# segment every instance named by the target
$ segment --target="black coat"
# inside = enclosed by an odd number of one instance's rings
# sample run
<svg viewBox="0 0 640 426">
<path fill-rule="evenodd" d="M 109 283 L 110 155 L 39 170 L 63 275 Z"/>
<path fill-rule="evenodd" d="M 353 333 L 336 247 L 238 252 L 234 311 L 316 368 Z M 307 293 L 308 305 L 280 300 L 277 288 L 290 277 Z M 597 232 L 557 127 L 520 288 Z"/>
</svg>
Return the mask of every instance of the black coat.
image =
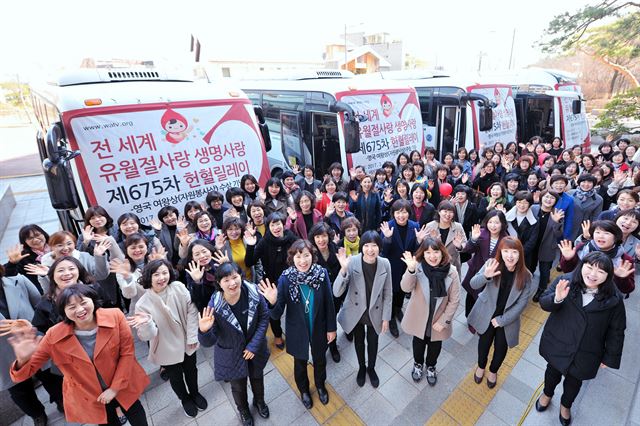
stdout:
<svg viewBox="0 0 640 426">
<path fill-rule="evenodd" d="M 456 213 L 454 220 L 462 225 L 466 235 L 469 236 L 473 225 L 481 222 L 480 216 L 481 216 L 478 206 L 469 200 L 466 208 L 464 213 L 464 217 L 460 218 L 457 213 L 457 208 Z"/>
<path fill-rule="evenodd" d="M 582 294 L 579 288 L 571 288 L 567 298 L 560 304 L 554 304 L 555 288 L 560 279 L 571 279 L 572 274 L 559 276 L 539 300 L 542 309 L 551 313 L 545 324 L 540 343 L 539 352 L 542 357 L 557 370 L 581 380 L 587 380 L 595 377 L 602 362 L 608 367 L 618 369 L 620 365 L 624 340 L 624 331 L 626 327 L 626 316 L 623 297 L 620 293 L 603 300 L 595 299 L 583 308 L 582 303 Z"/>
<path fill-rule="evenodd" d="M 296 359 L 308 360 L 309 346 L 311 346 L 313 360 L 323 360 L 328 346 L 327 337 L 327 332 L 335 332 L 337 328 L 332 289 L 328 274 L 325 269 L 325 280 L 318 290 L 314 290 L 312 328 L 312 333 L 310 337 L 305 318 L 304 305 L 302 295 L 297 303 L 290 298 L 289 287 L 293 285 L 286 275 L 282 275 L 278 281 L 278 294 L 277 301 L 271 311 L 271 319 L 280 319 L 285 309 L 287 310 L 285 323 L 287 338 L 286 351 Z"/>
<path fill-rule="evenodd" d="M 413 221 L 418 223 L 421 227 L 432 221 L 434 217 L 435 212 L 435 208 L 430 202 L 424 201 L 423 204 L 423 209 L 420 218 L 416 218 L 416 215 L 413 206 L 411 206 L 409 219 Z"/>
<path fill-rule="evenodd" d="M 492 184 L 500 181 L 500 177 L 495 173 L 486 174 L 485 176 L 478 175 L 473 181 L 471 185 L 472 188 L 482 193 L 483 197 L 487 195 L 487 191 Z"/>
<path fill-rule="evenodd" d="M 43 294 L 43 290 L 38 280 L 38 275 L 32 274 L 28 274 L 24 267 L 29 264 L 40 264 L 36 260 L 38 255 L 34 252 L 29 249 L 24 249 L 21 254 L 27 254 L 28 256 L 22 259 L 16 264 L 8 262 L 4 265 L 5 271 L 5 276 L 13 276 L 21 274 L 30 280 L 35 286 L 38 290 L 40 294 Z"/>
<path fill-rule="evenodd" d="M 364 193 L 360 192 L 357 197 L 356 201 L 351 200 L 349 204 L 349 208 L 356 218 L 361 222 L 362 232 L 370 230 L 377 231 L 380 226 L 381 220 L 381 202 L 379 196 L 371 191 L 366 199 Z"/>
<path fill-rule="evenodd" d="M 268 230 L 265 236 L 254 245 L 246 245 L 245 265 L 249 267 L 253 266 L 260 260 L 263 268 L 263 276 L 268 279 L 273 283 L 277 282 L 281 274 L 287 267 L 287 252 L 290 247 L 299 237 L 289 230 L 285 230 L 282 238 L 275 238 Z"/>
</svg>

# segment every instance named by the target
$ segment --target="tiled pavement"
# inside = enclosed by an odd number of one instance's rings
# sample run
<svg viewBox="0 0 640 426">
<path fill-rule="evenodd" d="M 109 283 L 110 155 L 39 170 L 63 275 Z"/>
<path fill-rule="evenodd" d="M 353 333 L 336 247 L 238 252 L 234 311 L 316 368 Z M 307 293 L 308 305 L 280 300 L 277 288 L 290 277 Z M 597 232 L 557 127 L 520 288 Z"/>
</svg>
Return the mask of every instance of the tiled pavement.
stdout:
<svg viewBox="0 0 640 426">
<path fill-rule="evenodd" d="M 476 386 L 472 378 L 476 357 L 477 338 L 467 331 L 462 305 L 458 310 L 453 326 L 453 337 L 444 343 L 438 364 L 438 384 L 432 388 L 424 380 L 417 384 L 411 380 L 410 373 L 412 365 L 411 338 L 405 334 L 396 339 L 387 334 L 380 337 L 379 354 L 376 369 L 380 377 L 380 387 L 374 390 L 368 382 L 362 389 L 355 384 L 357 363 L 354 349 L 340 330 L 338 340 L 343 360 L 337 365 L 329 357 L 327 371 L 331 400 L 329 406 L 323 407 L 314 395 L 314 408 L 308 412 L 302 405 L 292 380 L 292 361 L 290 356 L 272 347 L 272 357 L 265 372 L 266 399 L 271 411 L 271 418 L 266 422 L 256 415 L 256 424 L 310 424 L 353 425 L 365 423 L 371 425 L 465 424 L 492 425 L 556 425 L 558 421 L 560 386 L 547 413 L 538 413 L 532 406 L 544 376 L 545 361 L 538 355 L 537 349 L 545 314 L 532 302 L 525 311 L 519 347 L 511 350 L 500 372 L 497 387 L 490 391 L 484 382 Z M 627 328 L 621 370 L 603 369 L 595 380 L 585 382 L 573 409 L 573 424 L 640 425 L 640 399 L 637 388 L 640 371 L 640 338 L 637 331 L 640 321 L 639 297 L 636 293 L 626 300 Z M 212 369 L 208 361 L 212 350 L 198 350 L 201 393 L 209 400 L 209 408 L 195 419 L 186 418 L 168 383 L 161 382 L 156 368 L 146 360 L 146 344 L 138 341 L 136 350 L 141 363 L 153 380 L 142 400 L 152 425 L 239 425 L 228 383 L 214 382 Z M 11 218 L 12 224 L 0 242 L 0 259 L 5 260 L 4 250 L 17 241 L 18 226 L 30 222 L 41 223 L 48 232 L 56 229 L 56 216 L 47 203 L 46 193 L 36 192 L 44 187 L 42 177 L 11 179 L 18 204 Z M 53 405 L 46 404 L 52 426 L 66 424 Z M 11 425 L 30 425 L 31 421 L 23 417 Z M 44 398 L 45 392 L 40 388 L 38 393 Z"/>
</svg>

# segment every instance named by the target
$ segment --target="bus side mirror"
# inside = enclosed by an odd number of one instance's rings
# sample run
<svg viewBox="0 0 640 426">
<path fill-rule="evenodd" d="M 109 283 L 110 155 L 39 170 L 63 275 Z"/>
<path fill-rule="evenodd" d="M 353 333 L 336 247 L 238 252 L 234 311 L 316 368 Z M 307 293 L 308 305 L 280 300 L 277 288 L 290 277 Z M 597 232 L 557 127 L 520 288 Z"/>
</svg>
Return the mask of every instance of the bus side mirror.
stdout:
<svg viewBox="0 0 640 426">
<path fill-rule="evenodd" d="M 254 105 L 254 112 L 258 120 L 258 124 L 260 132 L 264 142 L 265 151 L 269 152 L 271 150 L 272 146 L 269 130 L 265 120 L 263 111 L 262 107 Z"/>
<path fill-rule="evenodd" d="M 580 114 L 581 112 L 581 107 L 582 103 L 580 99 L 578 99 L 572 101 L 572 112 L 575 116 L 575 114 Z"/>
<path fill-rule="evenodd" d="M 479 131 L 488 131 L 493 129 L 493 116 L 491 108 L 482 105 L 479 109 Z"/>
<path fill-rule="evenodd" d="M 53 208 L 59 210 L 69 210 L 77 208 L 79 198 L 73 178 L 72 170 L 69 161 L 79 155 L 79 151 L 68 151 L 60 146 L 60 142 L 62 138 L 62 132 L 59 125 L 54 124 L 47 133 L 46 138 L 46 150 L 47 158 L 44 159 L 42 164 L 46 183 L 51 202 Z"/>
<path fill-rule="evenodd" d="M 346 153 L 356 153 L 360 151 L 360 134 L 359 125 L 358 121 L 351 119 L 346 120 L 344 125 L 345 137 L 345 149 Z"/>
</svg>

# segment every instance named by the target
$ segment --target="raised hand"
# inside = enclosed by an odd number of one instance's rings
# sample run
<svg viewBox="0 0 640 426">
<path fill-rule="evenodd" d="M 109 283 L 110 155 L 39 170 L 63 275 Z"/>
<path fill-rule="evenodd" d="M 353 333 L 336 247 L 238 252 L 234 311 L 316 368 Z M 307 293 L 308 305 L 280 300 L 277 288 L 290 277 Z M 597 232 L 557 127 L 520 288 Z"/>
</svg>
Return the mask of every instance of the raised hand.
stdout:
<svg viewBox="0 0 640 426">
<path fill-rule="evenodd" d="M 475 241 L 476 241 L 480 238 L 481 234 L 481 228 L 480 224 L 474 224 L 471 231 L 471 239 Z"/>
<path fill-rule="evenodd" d="M 535 204 L 539 204 L 540 202 L 540 191 L 534 191 L 532 195 L 533 195 L 533 200 Z"/>
<path fill-rule="evenodd" d="M 258 285 L 260 294 L 272 305 L 275 305 L 277 301 L 277 287 L 271 283 L 268 278 L 260 281 Z"/>
<path fill-rule="evenodd" d="M 486 176 L 486 172 L 484 168 L 481 168 L 480 171 L 480 177 L 482 177 Z"/>
<path fill-rule="evenodd" d="M 382 222 L 381 227 L 381 231 L 383 234 L 385 238 L 391 238 L 393 234 L 394 229 L 393 227 L 389 227 L 389 223 L 387 222 Z"/>
<path fill-rule="evenodd" d="M 416 269 L 417 263 L 417 259 L 409 251 L 405 251 L 402 256 L 401 259 L 407 266 L 407 271 L 411 272 L 409 273 L 414 273 Z"/>
<path fill-rule="evenodd" d="M 224 248 L 227 238 L 225 234 L 223 233 L 219 233 L 215 238 L 215 247 L 217 250 L 221 250 Z"/>
<path fill-rule="evenodd" d="M 426 224 L 419 229 L 421 230 L 414 230 L 417 241 L 419 245 L 429 235 Z"/>
<path fill-rule="evenodd" d="M 464 235 L 462 231 L 457 231 L 454 236 L 453 241 L 454 246 L 458 249 L 462 249 L 464 239 Z"/>
<path fill-rule="evenodd" d="M 158 250 L 154 247 L 148 257 L 149 261 L 153 260 L 164 259 L 166 258 L 166 251 L 165 249 L 162 245 Z"/>
<path fill-rule="evenodd" d="M 295 209 L 291 207 L 287 207 L 287 211 L 289 219 L 293 222 L 297 219 L 297 215 Z"/>
<path fill-rule="evenodd" d="M 222 252 L 221 251 L 217 251 L 211 255 L 214 262 L 216 265 L 220 265 L 224 263 L 230 262 L 230 260 L 228 256 Z"/>
<path fill-rule="evenodd" d="M 45 265 L 39 264 L 28 264 L 24 266 L 24 269 L 28 274 L 41 276 L 45 276 L 47 275 L 49 271 L 49 267 Z"/>
<path fill-rule="evenodd" d="M 431 192 L 434 189 L 435 185 L 435 184 L 433 179 L 429 179 L 428 182 L 428 188 Z"/>
<path fill-rule="evenodd" d="M 94 247 L 94 256 L 103 256 L 106 251 L 110 248 L 112 244 L 110 239 L 103 239 L 101 242 Z"/>
<path fill-rule="evenodd" d="M 109 269 L 110 273 L 122 274 L 127 280 L 131 274 L 131 266 L 129 262 L 121 259 L 116 258 L 109 261 Z"/>
<path fill-rule="evenodd" d="M 640 260 L 640 243 L 639 243 L 635 245 L 635 253 L 636 259 Z"/>
<path fill-rule="evenodd" d="M 495 209 L 500 211 L 504 214 L 506 214 L 506 210 L 503 204 L 499 203 L 501 204 L 496 204 Z"/>
<path fill-rule="evenodd" d="M 199 283 L 200 283 L 204 275 L 204 267 L 199 265 L 196 261 L 191 261 L 193 262 L 190 262 L 187 268 L 185 268 L 186 272 L 190 275 L 194 282 Z"/>
<path fill-rule="evenodd" d="M 182 230 L 186 230 L 188 227 L 188 223 L 185 217 L 181 215 L 177 222 L 177 229 L 178 233 Z"/>
<path fill-rule="evenodd" d="M 337 258 L 341 266 L 341 271 L 343 274 L 346 273 L 351 257 L 346 255 L 346 249 L 342 247 L 338 251 L 336 255 Z"/>
<path fill-rule="evenodd" d="M 618 267 L 614 269 L 614 275 L 621 278 L 627 278 L 627 277 L 635 272 L 635 269 L 634 264 L 626 260 L 623 260 Z"/>
<path fill-rule="evenodd" d="M 358 198 L 358 195 L 355 190 L 351 190 L 349 193 L 350 198 L 355 202 Z"/>
<path fill-rule="evenodd" d="M 147 313 L 139 312 L 140 313 L 136 313 L 132 316 L 127 317 L 126 319 L 129 326 L 135 329 L 139 328 L 142 325 L 149 323 L 152 319 L 151 315 Z"/>
<path fill-rule="evenodd" d="M 559 223 L 563 220 L 565 214 L 563 209 L 555 209 L 550 213 L 550 217 L 554 222 Z"/>
<path fill-rule="evenodd" d="M 199 330 L 204 333 L 210 330 L 213 326 L 215 321 L 214 312 L 213 308 L 209 306 L 205 306 L 202 313 L 198 313 L 199 317 L 199 321 L 198 322 L 199 326 Z"/>
<path fill-rule="evenodd" d="M 314 194 L 316 198 L 317 201 L 320 201 L 322 198 L 322 194 L 321 192 L 317 187 L 314 192 Z"/>
<path fill-rule="evenodd" d="M 567 260 L 569 260 L 573 258 L 576 254 L 576 248 L 574 248 L 571 241 L 567 240 L 562 240 L 558 245 L 559 248 L 562 256 Z"/>
<path fill-rule="evenodd" d="M 87 245 L 94 237 L 94 227 L 90 225 L 88 225 L 83 228 L 82 232 L 83 240 L 84 244 Z"/>
<path fill-rule="evenodd" d="M 252 246 L 256 244 L 257 243 L 256 230 L 255 226 L 250 223 L 248 223 L 245 228 L 245 230 L 243 238 L 245 244 L 248 245 Z"/>
<path fill-rule="evenodd" d="M 24 365 L 31 357 L 37 348 L 42 336 L 38 336 L 35 329 L 31 327 L 31 329 L 19 332 L 14 334 L 8 338 L 8 341 L 12 346 L 19 366 Z"/>
<path fill-rule="evenodd" d="M 186 247 L 188 246 L 192 239 L 192 235 L 188 233 L 188 229 L 185 227 L 177 231 L 177 236 L 180 242 L 180 246 Z"/>
<path fill-rule="evenodd" d="M 160 231 L 162 228 L 162 223 L 159 219 L 154 217 L 154 218 L 151 219 L 149 223 L 156 231 Z M 203 210 L 206 210 L 206 208 L 203 208 Z"/>
<path fill-rule="evenodd" d="M 485 267 L 484 275 L 487 279 L 491 279 L 501 274 L 500 269 L 500 265 L 498 261 L 494 259 L 489 259 L 486 264 Z"/>
<path fill-rule="evenodd" d="M 614 172 L 614 176 L 613 180 L 620 186 L 624 184 L 625 180 L 627 179 L 627 175 L 626 172 L 618 169 Z"/>
<path fill-rule="evenodd" d="M 291 167 L 292 172 L 297 175 L 298 174 L 300 173 L 300 166 L 297 164 L 296 164 Z"/>
<path fill-rule="evenodd" d="M 333 202 L 330 202 L 327 207 L 325 215 L 325 217 L 330 217 L 335 211 L 335 206 Z"/>
<path fill-rule="evenodd" d="M 590 220 L 586 220 L 581 223 L 582 228 L 582 233 L 583 239 L 587 240 L 591 239 L 590 230 L 591 223 Z"/>
<path fill-rule="evenodd" d="M 393 200 L 393 195 L 391 187 L 384 190 L 384 201 L 388 204 L 390 204 Z"/>
<path fill-rule="evenodd" d="M 264 190 L 265 189 L 260 188 L 258 191 L 258 196 L 260 199 L 260 200 L 264 202 L 266 199 L 266 194 Z"/>
<path fill-rule="evenodd" d="M 555 291 L 555 300 L 559 301 L 564 300 L 567 296 L 569 292 L 570 289 L 569 284 L 569 280 L 563 279 L 561 280 L 560 280 L 556 286 Z"/>
<path fill-rule="evenodd" d="M 9 334 L 14 334 L 22 332 L 26 332 L 32 329 L 32 324 L 28 320 L 24 319 L 19 319 L 15 320 L 9 319 L 0 320 L 0 336 L 5 336 Z"/>
<path fill-rule="evenodd" d="M 441 235 L 437 228 L 431 228 L 430 230 L 429 228 L 428 235 L 429 237 L 435 240 L 441 240 Z"/>
<path fill-rule="evenodd" d="M 352 181 L 353 180 L 356 178 L 356 172 L 355 168 L 350 168 L 349 171 L 349 175 Z"/>
<path fill-rule="evenodd" d="M 464 185 L 465 184 L 469 181 L 469 177 L 468 173 L 464 173 L 462 176 L 461 181 Z"/>
<path fill-rule="evenodd" d="M 7 256 L 10 263 L 16 264 L 20 262 L 21 260 L 29 256 L 29 254 L 23 254 L 23 245 L 21 244 L 17 244 L 6 251 Z"/>
</svg>

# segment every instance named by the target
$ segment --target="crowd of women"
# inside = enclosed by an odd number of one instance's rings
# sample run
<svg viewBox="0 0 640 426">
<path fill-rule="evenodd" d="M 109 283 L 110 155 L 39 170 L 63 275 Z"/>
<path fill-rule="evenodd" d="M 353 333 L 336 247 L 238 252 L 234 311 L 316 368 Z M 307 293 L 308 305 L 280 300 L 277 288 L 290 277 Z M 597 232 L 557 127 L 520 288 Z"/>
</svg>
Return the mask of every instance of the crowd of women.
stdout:
<svg viewBox="0 0 640 426">
<path fill-rule="evenodd" d="M 525 144 L 497 144 L 478 153 L 461 148 L 437 161 L 435 149 L 402 154 L 369 176 L 360 164 L 345 174 L 342 165 L 334 163 L 320 181 L 311 167 L 295 168 L 269 180 L 261 189 L 255 177 L 245 174 L 238 188 L 209 193 L 202 203 L 190 201 L 182 209 L 164 206 L 147 225 L 131 212 L 114 220 L 101 205 L 87 210 L 80 236 L 61 230 L 50 235 L 35 223 L 20 228 L 19 241 L 0 270 L 0 332 L 11 344 L 0 343 L 0 389 L 8 389 L 13 400 L 38 425 L 47 424 L 46 410 L 35 394 L 33 376 L 37 377 L 68 422 L 146 425 L 146 414 L 139 398 L 150 381 L 136 360 L 134 335 L 148 343 L 148 360 L 157 365 L 190 418 L 209 406 L 199 389 L 196 354 L 199 347 L 212 347 L 215 379 L 228 382 L 243 425 L 253 424 L 253 412 L 266 419 L 271 414 L 265 400 L 264 369 L 270 355 L 266 331 L 272 330 L 275 350 L 285 350 L 294 358 L 294 378 L 303 405 L 313 407 L 307 365 L 311 360 L 318 400 L 323 404 L 330 402 L 326 384 L 327 352 L 336 364 L 342 359 L 336 342 L 338 323 L 358 356 L 357 386 L 381 384 L 376 369 L 379 335 L 388 331 L 397 338 L 401 331 L 412 336 L 414 366 L 408 373 L 414 381 L 437 385 L 437 363 L 444 341 L 449 338 L 462 295 L 469 332 L 479 335 L 474 382 L 493 388 L 509 348 L 517 347 L 521 314 L 531 299 L 549 314 L 540 343 L 540 353 L 547 362 L 544 391 L 535 406 L 539 412 L 548 409 L 558 383 L 565 377 L 558 420 L 565 425 L 571 423 L 571 408 L 583 381 L 594 378 L 600 367 L 619 368 L 625 331 L 624 299 L 633 291 L 640 261 L 639 210 L 640 165 L 633 161 L 637 148 L 626 139 L 601 144 L 595 153 L 583 153 L 581 145 L 565 149 L 559 137 L 548 143 L 536 136 Z M 548 286 L 554 265 L 564 274 Z M 285 316 L 286 343 L 280 317 Z M 254 398 L 249 406 L 248 387 Z"/>
</svg>

